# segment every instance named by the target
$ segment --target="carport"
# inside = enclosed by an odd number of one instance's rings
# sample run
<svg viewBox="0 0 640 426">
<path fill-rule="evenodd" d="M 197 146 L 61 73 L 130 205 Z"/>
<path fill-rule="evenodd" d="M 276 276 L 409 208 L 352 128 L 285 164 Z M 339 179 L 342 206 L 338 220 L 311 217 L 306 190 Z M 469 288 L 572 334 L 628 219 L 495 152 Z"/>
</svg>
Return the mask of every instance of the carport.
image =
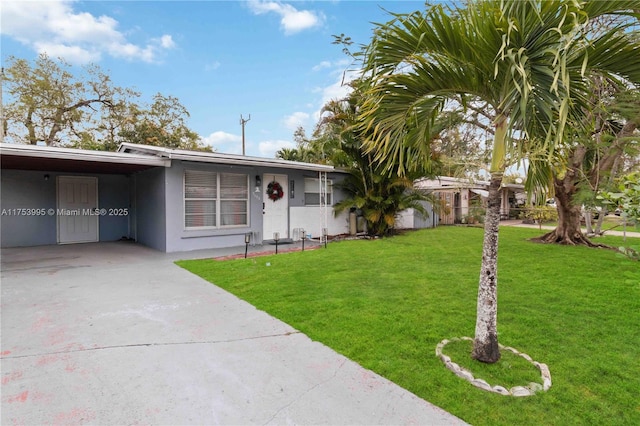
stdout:
<svg viewBox="0 0 640 426">
<path fill-rule="evenodd" d="M 136 178 L 140 173 L 151 169 L 169 167 L 169 161 L 161 158 L 131 154 L 25 145 L 0 144 L 0 164 L 2 171 L 2 216 L 1 225 L 2 247 L 13 247 L 84 242 L 115 241 L 121 239 L 137 239 L 137 220 L 136 207 L 141 202 L 136 191 Z"/>
</svg>

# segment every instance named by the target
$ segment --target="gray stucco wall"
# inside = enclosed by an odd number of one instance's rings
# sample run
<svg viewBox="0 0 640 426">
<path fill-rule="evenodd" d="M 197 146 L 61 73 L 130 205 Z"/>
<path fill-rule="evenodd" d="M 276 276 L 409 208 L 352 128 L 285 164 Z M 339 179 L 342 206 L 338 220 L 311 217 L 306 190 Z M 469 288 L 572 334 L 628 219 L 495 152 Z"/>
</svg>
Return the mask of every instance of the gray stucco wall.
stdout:
<svg viewBox="0 0 640 426">
<path fill-rule="evenodd" d="M 98 178 L 98 207 L 106 209 L 108 214 L 99 217 L 99 241 L 114 241 L 125 237 L 134 238 L 140 243 L 161 251 L 172 252 L 211 248 L 242 246 L 246 232 L 251 232 L 258 236 L 257 244 L 262 243 L 263 219 L 263 194 L 266 186 L 263 181 L 259 192 L 255 193 L 255 177 L 271 173 L 287 176 L 288 184 L 294 183 L 293 193 L 286 194 L 290 208 L 304 206 L 304 178 L 317 178 L 316 172 L 286 169 L 215 165 L 189 162 L 173 161 L 171 168 L 156 168 L 130 175 L 60 173 L 47 171 L 2 170 L 0 209 L 57 209 L 56 176 L 93 176 Z M 186 169 L 245 174 L 249 175 L 250 203 L 249 226 L 223 229 L 199 230 L 184 230 L 183 174 Z M 1 247 L 10 247 L 57 244 L 57 224 L 55 215 L 21 216 L 5 214 L 0 219 Z M 343 175 L 334 172 L 329 178 L 337 182 Z M 334 204 L 342 198 L 338 190 L 334 190 Z M 110 214 L 113 210 L 121 214 Z M 44 175 L 50 176 L 46 181 Z"/>
<path fill-rule="evenodd" d="M 166 251 L 166 220 L 165 207 L 166 203 L 165 190 L 165 168 L 156 168 L 137 173 L 132 176 L 133 184 L 133 195 L 135 215 L 133 220 L 135 223 L 135 232 L 132 236 L 140 243 L 160 251 Z"/>
<path fill-rule="evenodd" d="M 1 174 L 0 195 L 0 208 L 4 211 L 0 219 L 1 241 L 2 247 L 13 247 L 57 244 L 57 227 L 55 215 L 26 216 L 13 214 L 13 209 L 56 209 L 56 181 L 54 173 L 13 170 L 2 170 Z M 44 174 L 49 174 L 49 180 L 44 179 Z"/>
<path fill-rule="evenodd" d="M 171 168 L 166 170 L 166 212 L 167 216 L 166 229 L 167 241 L 166 252 L 174 252 L 213 248 L 232 247 L 244 245 L 244 235 L 249 232 L 258 232 L 262 230 L 262 194 L 253 193 L 255 186 L 255 175 L 261 175 L 262 172 L 251 167 L 241 166 L 229 166 L 173 161 Z M 184 173 L 186 169 L 226 173 L 248 174 L 249 178 L 250 201 L 249 212 L 249 226 L 245 226 L 223 229 L 185 230 L 184 223 Z"/>
<path fill-rule="evenodd" d="M 98 178 L 98 206 L 102 209 L 106 209 L 107 214 L 99 218 L 99 237 L 100 241 L 113 241 L 129 237 L 129 217 L 133 214 L 129 201 L 129 177 L 122 175 L 100 175 Z"/>
<path fill-rule="evenodd" d="M 264 174 L 286 175 L 289 187 L 293 179 L 294 187 L 293 199 L 291 192 L 287 193 L 289 207 L 304 206 L 304 177 L 318 177 L 316 172 L 287 169 L 269 168 L 260 168 L 244 166 L 230 166 L 178 161 L 174 160 L 171 168 L 166 169 L 166 190 L 165 194 L 166 222 L 166 252 L 174 252 L 213 248 L 244 246 L 244 237 L 246 233 L 251 232 L 259 236 L 258 244 L 262 243 L 263 219 L 262 213 L 263 207 L 263 194 L 267 183 L 263 182 L 259 192 L 255 193 L 255 176 L 259 175 L 262 180 Z M 250 205 L 249 226 L 244 226 L 224 229 L 184 230 L 184 198 L 183 178 L 185 169 L 192 170 L 199 170 L 223 173 L 232 173 L 245 174 L 249 175 Z M 336 174 L 330 177 L 336 180 L 340 178 L 342 174 Z M 337 193 L 338 200 L 341 194 Z"/>
<path fill-rule="evenodd" d="M 113 214 L 115 209 L 130 209 L 129 200 L 129 182 L 127 177 L 123 175 L 101 175 L 81 174 L 41 171 L 2 170 L 0 188 L 0 205 L 5 214 L 1 216 L 0 221 L 1 241 L 2 247 L 14 247 L 57 244 L 57 223 L 55 214 L 35 215 L 13 215 L 9 213 L 16 209 L 57 209 L 57 197 L 56 176 L 93 176 L 98 178 L 98 207 L 107 209 L 107 214 L 99 217 L 99 241 L 113 241 L 129 235 L 129 218 L 127 214 Z M 47 174 L 49 179 L 44 180 Z"/>
</svg>

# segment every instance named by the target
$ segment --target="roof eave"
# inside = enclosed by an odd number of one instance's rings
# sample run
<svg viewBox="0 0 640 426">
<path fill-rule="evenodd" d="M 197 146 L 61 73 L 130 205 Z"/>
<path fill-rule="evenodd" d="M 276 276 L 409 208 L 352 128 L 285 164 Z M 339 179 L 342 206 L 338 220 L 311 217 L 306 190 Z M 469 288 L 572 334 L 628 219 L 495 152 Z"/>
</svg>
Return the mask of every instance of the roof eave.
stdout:
<svg viewBox="0 0 640 426">
<path fill-rule="evenodd" d="M 333 172 L 337 170 L 332 166 L 284 160 L 229 154 L 201 152 L 172 149 L 160 147 L 141 145 L 124 142 L 119 147 L 118 152 L 125 153 L 129 151 L 141 152 L 145 152 L 150 155 L 166 157 L 165 158 L 186 161 L 225 164 L 253 166 L 270 167 L 323 172 Z"/>
<path fill-rule="evenodd" d="M 68 160 L 126 164 L 130 164 L 154 166 L 170 167 L 170 161 L 166 159 L 118 152 L 96 151 L 67 148 L 49 147 L 30 145 L 24 145 L 0 143 L 0 154 L 5 155 L 11 155 L 25 157 L 41 157 L 46 156 L 47 158 Z"/>
</svg>

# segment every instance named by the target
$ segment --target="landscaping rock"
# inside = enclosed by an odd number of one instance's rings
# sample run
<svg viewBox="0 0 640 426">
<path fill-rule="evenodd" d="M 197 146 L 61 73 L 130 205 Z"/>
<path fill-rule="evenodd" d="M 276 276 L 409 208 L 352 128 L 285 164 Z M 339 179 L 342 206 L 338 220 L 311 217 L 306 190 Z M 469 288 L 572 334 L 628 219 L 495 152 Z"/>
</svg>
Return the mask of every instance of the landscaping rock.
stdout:
<svg viewBox="0 0 640 426">
<path fill-rule="evenodd" d="M 533 361 L 533 360 L 529 355 L 524 353 L 520 353 L 519 355 L 523 358 L 530 362 L 531 364 Z"/>
<path fill-rule="evenodd" d="M 543 385 L 539 383 L 534 382 L 530 382 L 526 387 L 530 390 L 532 394 L 536 394 L 535 393 L 543 390 Z"/>
<path fill-rule="evenodd" d="M 468 371 L 461 369 L 459 369 L 453 372 L 457 375 L 457 376 L 470 382 L 471 382 L 474 380 L 474 376 Z"/>
<path fill-rule="evenodd" d="M 488 391 L 493 391 L 493 389 L 485 380 L 481 379 L 475 379 L 471 381 L 471 384 L 481 389 Z"/>
<path fill-rule="evenodd" d="M 541 373 L 541 376 L 543 380 L 543 390 L 546 391 L 552 386 L 551 374 L 547 365 L 543 363 L 540 363 L 538 367 Z"/>
<path fill-rule="evenodd" d="M 531 396 L 532 394 L 530 390 L 522 386 L 516 386 L 510 389 L 510 394 L 513 396 L 518 397 L 522 397 Z"/>
<path fill-rule="evenodd" d="M 492 387 L 493 392 L 498 393 L 502 395 L 509 396 L 510 394 L 510 393 L 506 388 L 502 386 L 497 385 Z"/>
<path fill-rule="evenodd" d="M 547 391 L 551 386 L 551 377 L 549 369 L 546 364 L 535 361 L 528 355 L 520 352 L 512 347 L 499 345 L 501 350 L 508 351 L 520 356 L 532 364 L 540 370 L 543 384 L 531 382 L 526 386 L 515 386 L 510 389 L 497 385 L 492 387 L 489 383 L 482 379 L 473 377 L 473 374 L 456 363 L 451 361 L 452 358 L 442 353 L 442 350 L 448 343 L 462 340 L 473 341 L 473 338 L 465 337 L 445 339 L 436 345 L 436 356 L 442 360 L 447 368 L 459 377 L 470 382 L 474 386 L 483 390 L 507 396 L 522 397 L 532 396 L 541 391 Z"/>
</svg>

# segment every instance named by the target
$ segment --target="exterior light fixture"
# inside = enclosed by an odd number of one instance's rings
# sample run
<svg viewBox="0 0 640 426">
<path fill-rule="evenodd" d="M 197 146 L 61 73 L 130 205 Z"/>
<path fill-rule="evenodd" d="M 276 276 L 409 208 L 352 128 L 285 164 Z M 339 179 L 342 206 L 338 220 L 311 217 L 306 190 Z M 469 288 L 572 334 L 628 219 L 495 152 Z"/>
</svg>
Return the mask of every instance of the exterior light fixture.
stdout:
<svg viewBox="0 0 640 426">
<path fill-rule="evenodd" d="M 244 235 L 245 247 L 245 259 L 247 258 L 248 248 L 251 238 L 251 233 L 249 232 Z"/>
<path fill-rule="evenodd" d="M 280 236 L 279 232 L 274 232 L 273 236 L 273 240 L 274 238 L 276 248 L 275 253 L 278 254 L 278 244 L 280 237 Z"/>
<path fill-rule="evenodd" d="M 261 179 L 259 175 L 256 175 L 255 178 L 255 192 L 258 193 L 260 192 L 260 188 L 262 183 Z"/>
<path fill-rule="evenodd" d="M 49 180 L 50 176 L 49 174 L 45 174 L 44 176 L 44 180 L 47 181 Z"/>
</svg>

